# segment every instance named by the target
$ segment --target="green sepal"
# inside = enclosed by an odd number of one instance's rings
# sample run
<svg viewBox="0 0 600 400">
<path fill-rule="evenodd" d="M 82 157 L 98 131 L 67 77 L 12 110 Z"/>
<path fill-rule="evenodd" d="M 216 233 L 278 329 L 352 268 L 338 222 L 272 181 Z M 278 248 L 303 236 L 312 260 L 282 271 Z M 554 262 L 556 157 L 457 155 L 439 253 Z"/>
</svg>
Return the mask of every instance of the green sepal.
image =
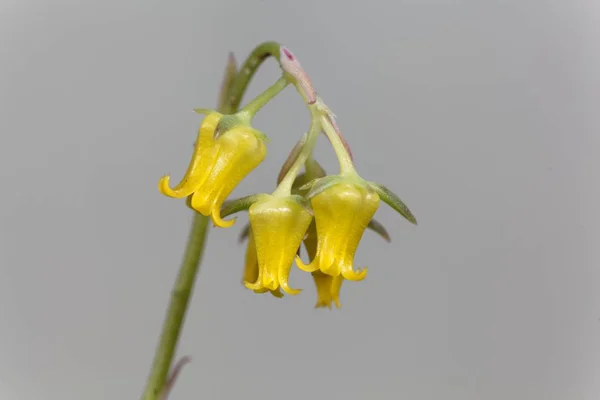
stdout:
<svg viewBox="0 0 600 400">
<path fill-rule="evenodd" d="M 399 197 L 385 186 L 374 182 L 368 182 L 369 186 L 376 191 L 382 201 L 386 203 L 393 209 L 399 213 L 410 222 L 417 225 L 417 221 L 416 219 L 410 210 Z"/>
<path fill-rule="evenodd" d="M 269 139 L 267 135 L 260 131 L 254 128 L 251 128 L 252 133 L 258 138 L 262 140 L 263 142 L 268 143 L 269 141 Z"/>
<path fill-rule="evenodd" d="M 303 195 L 307 193 L 310 188 L 304 186 L 308 184 L 310 180 L 315 180 L 326 176 L 326 172 L 317 161 L 311 158 L 306 162 L 305 166 L 306 172 L 297 175 L 292 186 L 292 194 L 298 194 Z"/>
<path fill-rule="evenodd" d="M 303 195 L 306 191 L 301 190 L 300 188 L 307 184 L 309 181 L 307 176 L 306 173 L 301 173 L 296 176 L 296 177 L 292 186 L 292 194 L 298 194 Z"/>
<path fill-rule="evenodd" d="M 344 180 L 344 177 L 337 175 L 331 175 L 321 178 L 315 179 L 306 184 L 299 188 L 301 190 L 308 190 L 306 198 L 310 199 L 321 193 L 326 190 L 336 185 Z"/>
<path fill-rule="evenodd" d="M 230 130 L 235 127 L 240 125 L 244 125 L 244 121 L 241 120 L 238 116 L 225 114 L 220 119 L 213 134 L 214 139 L 216 139 Z"/>
<path fill-rule="evenodd" d="M 218 109 L 221 110 L 225 109 L 230 101 L 229 93 L 234 80 L 238 72 L 237 65 L 234 54 L 230 52 L 222 81 L 221 88 L 219 93 L 218 104 Z"/>
<path fill-rule="evenodd" d="M 305 197 L 300 195 L 295 194 L 290 196 L 290 198 L 301 206 L 305 209 L 312 215 L 314 215 L 310 202 L 310 200 Z"/>
<path fill-rule="evenodd" d="M 313 179 L 318 178 L 325 177 L 327 174 L 323 167 L 314 159 L 312 158 L 308 158 L 305 164 L 306 174 L 306 175 Z"/>
<path fill-rule="evenodd" d="M 246 127 L 258 138 L 265 142 L 269 142 L 268 137 L 262 132 L 250 126 L 249 122 L 244 119 L 240 114 L 234 114 L 230 115 L 226 114 L 221 117 L 213 134 L 214 140 L 231 130 L 237 127 L 242 126 Z M 197 113 L 198 111 L 207 111 L 203 109 L 196 109 Z"/>
<path fill-rule="evenodd" d="M 215 110 L 204 108 L 196 108 L 192 110 L 194 111 L 194 112 L 201 115 L 208 115 L 214 112 L 215 112 Z"/>
<path fill-rule="evenodd" d="M 389 234 L 386 229 L 381 223 L 374 219 L 372 219 L 369 223 L 367 227 L 369 229 L 373 231 L 383 238 L 385 240 L 388 242 L 391 242 L 391 238 Z"/>
<path fill-rule="evenodd" d="M 322 178 L 318 178 L 316 179 L 312 179 L 298 187 L 297 188 L 298 190 L 303 191 L 308 191 Z M 303 179 L 306 180 L 306 176 L 303 174 L 305 178 Z"/>
<path fill-rule="evenodd" d="M 238 241 L 239 243 L 243 243 L 248 237 L 251 231 L 251 227 L 249 223 L 248 223 L 244 225 L 238 236 Z"/>
<path fill-rule="evenodd" d="M 265 142 L 269 142 L 269 138 L 262 132 L 248 125 L 246 121 L 237 114 L 230 115 L 224 114 L 221 118 L 217 126 L 213 135 L 215 139 L 222 135 L 228 131 L 236 127 L 241 125 L 245 125 L 249 127 L 254 135 Z M 204 115 L 208 115 L 214 112 L 214 110 L 203 108 L 196 108 L 193 112 Z"/>
</svg>

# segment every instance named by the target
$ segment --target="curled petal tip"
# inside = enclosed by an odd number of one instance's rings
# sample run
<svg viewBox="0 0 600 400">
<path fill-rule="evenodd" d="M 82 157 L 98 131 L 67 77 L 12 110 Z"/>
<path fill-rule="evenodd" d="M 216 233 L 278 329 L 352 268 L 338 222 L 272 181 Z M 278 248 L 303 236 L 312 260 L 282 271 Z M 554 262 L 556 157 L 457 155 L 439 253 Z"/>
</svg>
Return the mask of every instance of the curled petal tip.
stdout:
<svg viewBox="0 0 600 400">
<path fill-rule="evenodd" d="M 176 193 L 171 189 L 170 184 L 170 175 L 168 174 L 162 177 L 159 182 L 158 187 L 160 192 L 165 195 L 171 197 L 177 197 Z"/>
<path fill-rule="evenodd" d="M 158 183 L 158 188 L 161 193 L 164 193 L 164 187 L 169 187 L 170 175 L 168 174 L 164 174 L 160 179 Z"/>
<path fill-rule="evenodd" d="M 295 260 L 297 265 L 300 270 L 307 272 L 313 272 L 317 270 L 319 268 L 315 266 L 314 266 L 312 262 L 308 264 L 309 265 L 303 263 L 301 259 L 297 256 L 296 256 Z"/>
<path fill-rule="evenodd" d="M 355 281 L 360 281 L 364 279 L 366 277 L 367 273 L 367 269 L 365 266 L 365 268 L 355 271 L 351 269 L 345 270 L 347 271 L 342 271 L 342 274 L 343 278 L 348 280 Z"/>
<path fill-rule="evenodd" d="M 296 289 L 290 288 L 288 284 L 286 283 L 282 283 L 281 286 L 284 291 L 288 294 L 291 295 L 295 295 L 299 294 L 302 290 L 300 289 Z"/>
<path fill-rule="evenodd" d="M 158 186 L 161 193 L 169 197 L 180 199 L 185 197 L 191 194 L 190 185 L 184 185 L 180 184 L 174 189 L 170 187 L 170 175 L 167 174 L 160 179 Z"/>
<path fill-rule="evenodd" d="M 213 225 L 214 227 L 223 228 L 228 228 L 232 227 L 235 223 L 235 218 L 230 220 L 225 220 L 215 221 L 213 218 Z"/>
<path fill-rule="evenodd" d="M 217 207 L 211 214 L 214 225 L 221 228 L 228 228 L 234 225 L 236 219 L 234 218 L 227 220 L 222 219 L 220 215 L 220 211 Z"/>
</svg>

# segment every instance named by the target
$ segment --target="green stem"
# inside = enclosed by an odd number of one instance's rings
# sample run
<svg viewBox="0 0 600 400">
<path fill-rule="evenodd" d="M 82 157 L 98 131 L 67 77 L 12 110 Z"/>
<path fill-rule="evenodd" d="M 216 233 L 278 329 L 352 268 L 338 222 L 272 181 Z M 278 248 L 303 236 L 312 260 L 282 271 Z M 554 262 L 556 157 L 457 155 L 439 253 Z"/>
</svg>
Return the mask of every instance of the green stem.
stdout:
<svg viewBox="0 0 600 400">
<path fill-rule="evenodd" d="M 308 133 L 307 132 L 306 140 L 302 148 L 300 153 L 272 195 L 279 196 L 289 196 L 295 179 L 296 177 L 307 160 L 311 157 L 316 140 L 322 128 L 320 119 L 318 117 L 318 111 L 314 105 L 309 105 L 308 107 L 311 113 L 311 126 Z"/>
<path fill-rule="evenodd" d="M 234 113 L 239 108 L 244 93 L 251 80 L 258 68 L 268 57 L 273 56 L 279 63 L 280 44 L 275 42 L 266 42 L 257 46 L 248 57 L 240 69 L 232 83 L 229 92 L 227 108 L 226 106 L 220 111 L 226 114 Z"/>
<path fill-rule="evenodd" d="M 193 290 L 196 275 L 199 269 L 208 231 L 208 224 L 209 218 L 197 213 L 195 213 L 182 264 L 171 295 L 171 298 L 159 343 L 157 348 L 145 392 L 142 397 L 143 400 L 152 400 L 159 399 L 163 391 L 173 359 L 176 347 L 185 316 L 191 294 Z"/>
<path fill-rule="evenodd" d="M 142 400 L 159 400 L 163 395 L 184 320 L 204 250 L 208 231 L 209 218 L 197 213 L 193 217 L 191 230 L 186 247 L 182 263 L 172 293 L 166 316 L 146 387 L 142 396 Z M 238 108 L 244 93 L 255 72 L 265 59 L 273 55 L 278 61 L 280 44 L 273 42 L 267 42 L 260 45 L 252 52 L 239 71 L 234 76 L 231 72 L 233 63 L 231 59 L 226 74 L 220 104 L 219 111 L 225 114 L 234 113 Z"/>
<path fill-rule="evenodd" d="M 249 123 L 256 113 L 265 105 L 284 89 L 289 83 L 286 78 L 282 77 L 274 84 L 268 88 L 245 106 L 236 114 L 241 118 L 246 120 Z"/>
<path fill-rule="evenodd" d="M 327 114 L 323 114 L 321 117 L 321 125 L 331 144 L 338 159 L 340 167 L 340 174 L 352 174 L 356 172 L 352 159 L 334 126 L 332 124 Z"/>
</svg>

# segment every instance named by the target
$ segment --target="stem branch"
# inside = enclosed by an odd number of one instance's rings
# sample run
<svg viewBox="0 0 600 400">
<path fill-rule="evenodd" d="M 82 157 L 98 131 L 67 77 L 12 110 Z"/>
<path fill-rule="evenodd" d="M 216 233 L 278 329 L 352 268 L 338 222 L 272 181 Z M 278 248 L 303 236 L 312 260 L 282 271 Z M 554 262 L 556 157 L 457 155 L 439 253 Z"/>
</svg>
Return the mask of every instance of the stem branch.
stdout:
<svg viewBox="0 0 600 400">
<path fill-rule="evenodd" d="M 251 101 L 238 112 L 237 115 L 245 117 L 246 120 L 250 121 L 258 111 L 278 94 L 289 84 L 288 80 L 284 77 L 282 77 L 271 86 Z"/>
</svg>

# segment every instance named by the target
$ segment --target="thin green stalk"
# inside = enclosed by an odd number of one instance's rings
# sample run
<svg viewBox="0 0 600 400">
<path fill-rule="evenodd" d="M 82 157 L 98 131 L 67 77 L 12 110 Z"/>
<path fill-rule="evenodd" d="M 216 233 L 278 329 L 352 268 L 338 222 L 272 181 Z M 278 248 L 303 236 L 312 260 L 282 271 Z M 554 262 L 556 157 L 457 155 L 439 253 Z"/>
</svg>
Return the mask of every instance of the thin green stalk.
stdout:
<svg viewBox="0 0 600 400">
<path fill-rule="evenodd" d="M 266 42 L 257 46 L 248 57 L 239 69 L 237 74 L 231 85 L 229 92 L 228 101 L 226 105 L 221 112 L 228 114 L 236 112 L 240 106 L 242 98 L 252 78 L 259 67 L 268 57 L 272 56 L 279 62 L 280 43 L 275 42 Z"/>
<path fill-rule="evenodd" d="M 241 110 L 236 114 L 240 117 L 246 119 L 249 123 L 251 120 L 261 108 L 265 105 L 283 90 L 289 83 L 286 78 L 282 77 L 271 86 L 250 102 Z"/>
<path fill-rule="evenodd" d="M 146 387 L 142 396 L 142 400 L 159 400 L 164 394 L 168 376 L 170 370 L 191 295 L 204 251 L 208 230 L 209 218 L 197 213 L 195 213 L 181 266 L 172 293 L 166 316 Z M 260 45 L 252 52 L 239 71 L 234 76 L 235 66 L 231 57 L 227 68 L 222 88 L 219 104 L 219 111 L 226 114 L 234 113 L 238 109 L 245 90 L 256 71 L 263 61 L 270 56 L 274 56 L 279 59 L 279 44 L 271 41 Z"/>
<path fill-rule="evenodd" d="M 290 196 L 293 184 L 298 174 L 306 161 L 312 154 L 315 143 L 318 136 L 321 131 L 321 123 L 315 114 L 316 112 L 314 106 L 310 105 L 309 108 L 312 116 L 310 129 L 306 136 L 306 140 L 299 155 L 290 167 L 274 192 L 273 195 L 278 196 Z"/>
<path fill-rule="evenodd" d="M 146 388 L 142 400 L 155 400 L 160 398 L 164 388 L 172 362 L 183 322 L 199 268 L 205 245 L 208 229 L 209 218 L 197 213 L 194 216 L 182 264 L 171 295 L 166 317 Z"/>
<path fill-rule="evenodd" d="M 355 167 L 350 154 L 338 132 L 331 122 L 330 117 L 326 115 L 321 115 L 321 125 L 333 148 L 339 162 L 340 168 L 340 174 L 348 173 L 349 174 L 356 173 Z"/>
</svg>

